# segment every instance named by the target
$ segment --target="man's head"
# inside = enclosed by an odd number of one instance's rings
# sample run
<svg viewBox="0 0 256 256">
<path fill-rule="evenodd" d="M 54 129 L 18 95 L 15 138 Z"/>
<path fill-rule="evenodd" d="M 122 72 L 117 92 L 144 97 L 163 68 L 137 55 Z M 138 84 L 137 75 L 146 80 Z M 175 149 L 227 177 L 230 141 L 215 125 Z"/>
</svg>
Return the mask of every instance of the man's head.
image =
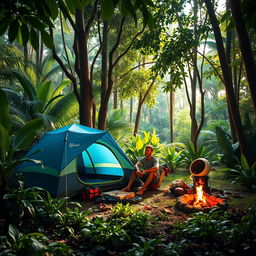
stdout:
<svg viewBox="0 0 256 256">
<path fill-rule="evenodd" d="M 147 145 L 145 148 L 145 156 L 147 157 L 151 157 L 154 149 L 152 145 Z"/>
</svg>

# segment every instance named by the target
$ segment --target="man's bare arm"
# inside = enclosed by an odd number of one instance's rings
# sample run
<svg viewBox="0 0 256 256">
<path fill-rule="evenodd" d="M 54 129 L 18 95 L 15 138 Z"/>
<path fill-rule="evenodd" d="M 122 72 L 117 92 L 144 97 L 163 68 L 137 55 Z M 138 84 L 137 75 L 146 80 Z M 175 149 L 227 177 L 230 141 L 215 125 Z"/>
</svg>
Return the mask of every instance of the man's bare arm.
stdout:
<svg viewBox="0 0 256 256">
<path fill-rule="evenodd" d="M 139 160 L 135 165 L 135 167 L 136 171 L 140 171 L 139 167 L 141 166 L 141 162 Z"/>
<path fill-rule="evenodd" d="M 148 171 L 148 173 L 153 172 L 159 170 L 159 164 L 157 163 L 156 165 L 149 169 L 144 170 L 143 173 L 147 173 Z"/>
</svg>

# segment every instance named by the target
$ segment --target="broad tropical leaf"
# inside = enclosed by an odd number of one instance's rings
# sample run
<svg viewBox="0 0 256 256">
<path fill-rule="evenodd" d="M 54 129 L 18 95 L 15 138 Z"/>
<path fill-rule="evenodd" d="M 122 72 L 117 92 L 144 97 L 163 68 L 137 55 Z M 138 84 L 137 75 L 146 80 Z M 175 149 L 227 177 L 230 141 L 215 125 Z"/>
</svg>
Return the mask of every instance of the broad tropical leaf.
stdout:
<svg viewBox="0 0 256 256">
<path fill-rule="evenodd" d="M 6 128 L 7 132 L 10 132 L 11 126 L 11 121 L 9 113 L 9 106 L 7 97 L 5 93 L 1 88 L 0 91 L 0 124 L 4 127 Z"/>
<path fill-rule="evenodd" d="M 1 152 L 0 157 L 1 162 L 5 162 L 6 156 L 9 149 L 10 143 L 9 135 L 7 130 L 0 124 L 0 154 Z"/>
<path fill-rule="evenodd" d="M 12 146 L 15 150 L 23 149 L 28 147 L 32 142 L 38 130 L 42 128 L 43 126 L 43 120 L 41 119 L 35 119 L 26 123 L 24 127 L 18 131 L 13 141 Z"/>
<path fill-rule="evenodd" d="M 27 95 L 30 100 L 35 100 L 36 98 L 36 92 L 34 87 L 26 77 L 15 71 L 12 71 L 12 74 L 17 78 Z"/>
</svg>

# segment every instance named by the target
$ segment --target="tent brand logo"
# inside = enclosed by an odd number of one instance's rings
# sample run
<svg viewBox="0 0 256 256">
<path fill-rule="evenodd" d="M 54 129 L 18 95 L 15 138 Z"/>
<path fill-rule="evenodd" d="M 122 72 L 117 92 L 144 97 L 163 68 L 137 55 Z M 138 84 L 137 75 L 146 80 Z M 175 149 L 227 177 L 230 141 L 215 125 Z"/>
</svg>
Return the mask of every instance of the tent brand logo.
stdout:
<svg viewBox="0 0 256 256">
<path fill-rule="evenodd" d="M 80 146 L 80 144 L 70 143 L 69 144 L 69 148 L 78 147 Z"/>
</svg>

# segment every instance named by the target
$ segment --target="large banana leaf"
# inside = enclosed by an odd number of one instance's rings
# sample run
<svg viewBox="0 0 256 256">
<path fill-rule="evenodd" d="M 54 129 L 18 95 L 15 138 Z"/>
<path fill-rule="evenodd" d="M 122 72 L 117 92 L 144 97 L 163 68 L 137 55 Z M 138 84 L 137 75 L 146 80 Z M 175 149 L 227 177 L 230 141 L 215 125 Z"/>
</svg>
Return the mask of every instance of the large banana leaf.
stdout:
<svg viewBox="0 0 256 256">
<path fill-rule="evenodd" d="M 10 143 L 9 135 L 7 130 L 0 124 L 0 158 L 1 162 L 5 162 L 6 160 L 7 153 L 9 149 Z"/>
<path fill-rule="evenodd" d="M 24 127 L 19 130 L 16 135 L 12 143 L 12 147 L 16 150 L 27 148 L 32 142 L 38 130 L 42 128 L 43 126 L 43 120 L 39 118 L 40 119 L 35 119 L 30 121 L 24 125 Z"/>
<path fill-rule="evenodd" d="M 45 102 L 50 100 L 52 96 L 54 90 L 53 85 L 51 82 L 52 81 L 47 81 L 43 83 L 38 86 L 37 91 L 37 99 L 41 101 L 44 101 Z"/>
<path fill-rule="evenodd" d="M 10 132 L 11 126 L 11 121 L 9 113 L 9 106 L 7 97 L 5 93 L 1 88 L 0 90 L 0 124 L 5 127 L 8 133 Z"/>
<path fill-rule="evenodd" d="M 38 112 L 43 112 L 43 110 L 48 102 L 52 97 L 52 96 L 54 89 L 52 84 L 51 81 L 47 81 L 38 86 L 37 91 L 37 98 L 40 102 L 40 107 L 38 108 Z"/>
<path fill-rule="evenodd" d="M 22 75 L 19 73 L 15 71 L 12 71 L 12 74 L 17 78 L 24 90 L 28 97 L 30 101 L 33 101 L 37 99 L 36 96 L 36 92 L 34 87 L 32 83 L 23 75 Z"/>
<path fill-rule="evenodd" d="M 218 126 L 216 126 L 216 132 L 217 140 L 219 145 L 223 150 L 225 153 L 226 154 L 230 156 L 234 154 L 234 150 L 233 150 L 231 142 L 229 141 L 225 132 Z"/>
<path fill-rule="evenodd" d="M 47 114 L 52 117 L 52 122 L 55 124 L 56 128 L 69 124 L 74 121 L 74 117 L 75 118 L 78 116 L 79 112 L 79 106 L 76 97 L 74 93 L 70 93 L 61 98 L 55 106 L 51 108 Z"/>
<path fill-rule="evenodd" d="M 53 97 L 59 96 L 59 95 L 65 87 L 69 84 L 70 84 L 70 80 L 68 79 L 64 79 L 57 87 L 54 92 L 52 96 Z"/>
</svg>

